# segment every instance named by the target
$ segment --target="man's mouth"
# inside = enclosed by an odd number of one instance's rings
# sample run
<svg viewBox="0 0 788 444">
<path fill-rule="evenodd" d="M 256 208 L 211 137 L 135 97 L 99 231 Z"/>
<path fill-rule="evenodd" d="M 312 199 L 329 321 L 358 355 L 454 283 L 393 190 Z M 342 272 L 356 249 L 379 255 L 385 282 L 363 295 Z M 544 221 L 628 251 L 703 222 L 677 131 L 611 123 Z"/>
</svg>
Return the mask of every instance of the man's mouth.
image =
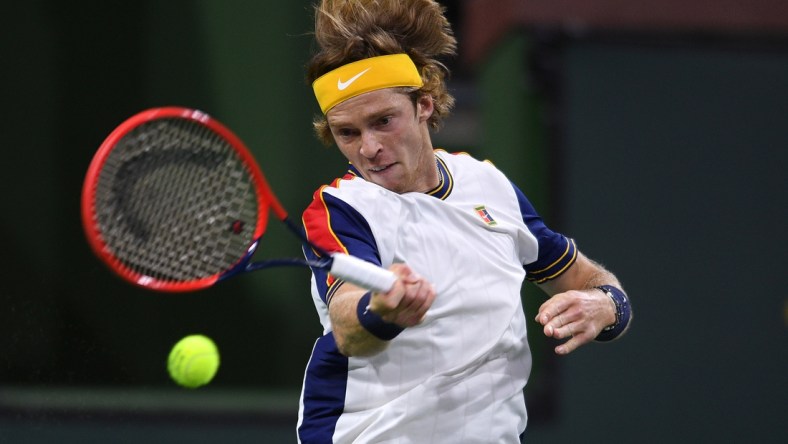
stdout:
<svg viewBox="0 0 788 444">
<path fill-rule="evenodd" d="M 374 173 L 377 173 L 385 170 L 394 165 L 393 163 L 391 164 L 379 166 L 371 167 L 370 166 L 369 170 Z"/>
</svg>

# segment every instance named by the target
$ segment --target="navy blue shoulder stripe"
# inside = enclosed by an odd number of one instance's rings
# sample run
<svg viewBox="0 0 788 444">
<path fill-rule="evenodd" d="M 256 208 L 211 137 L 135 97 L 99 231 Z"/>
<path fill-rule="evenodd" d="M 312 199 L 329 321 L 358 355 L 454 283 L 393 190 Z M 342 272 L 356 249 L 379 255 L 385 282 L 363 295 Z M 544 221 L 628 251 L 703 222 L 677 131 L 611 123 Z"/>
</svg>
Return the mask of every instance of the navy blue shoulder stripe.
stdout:
<svg viewBox="0 0 788 444">
<path fill-rule="evenodd" d="M 322 195 L 330 226 L 328 228 L 349 254 L 377 265 L 381 265 L 380 255 L 371 229 L 365 218 L 355 209 L 347 203 L 328 193 L 324 192 Z M 324 302 L 329 303 L 331 294 L 338 288 L 341 283 L 328 278 L 328 273 L 324 270 L 312 268 L 314 274 L 319 293 Z M 305 247 L 304 252 L 308 259 L 317 259 L 317 253 L 311 249 Z M 305 225 L 310 225 L 310 221 L 304 220 Z"/>
<path fill-rule="evenodd" d="M 526 278 L 530 281 L 537 283 L 541 283 L 559 276 L 575 262 L 577 257 L 577 249 L 574 241 L 559 233 L 555 232 L 548 228 L 533 206 L 524 194 L 516 185 L 512 183 L 519 205 L 523 220 L 531 233 L 536 237 L 538 244 L 538 259 L 530 264 L 524 264 L 527 274 Z"/>
</svg>

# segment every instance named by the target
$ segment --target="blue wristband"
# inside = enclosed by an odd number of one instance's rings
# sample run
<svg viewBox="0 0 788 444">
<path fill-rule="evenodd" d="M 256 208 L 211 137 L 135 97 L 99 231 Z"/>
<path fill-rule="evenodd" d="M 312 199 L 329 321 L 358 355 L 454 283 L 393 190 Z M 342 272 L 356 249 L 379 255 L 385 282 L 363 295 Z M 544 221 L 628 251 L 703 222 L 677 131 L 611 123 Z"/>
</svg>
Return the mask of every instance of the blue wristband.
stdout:
<svg viewBox="0 0 788 444">
<path fill-rule="evenodd" d="M 615 287 L 608 285 L 604 285 L 595 287 L 608 295 L 613 301 L 616 307 L 616 322 L 602 330 L 595 339 L 596 341 L 605 342 L 615 339 L 625 332 L 629 324 L 631 317 L 631 306 L 627 295 L 621 290 Z"/>
<path fill-rule="evenodd" d="M 378 315 L 369 310 L 369 304 L 373 293 L 367 292 L 360 298 L 357 308 L 357 316 L 360 324 L 370 333 L 379 339 L 387 341 L 393 339 L 405 329 L 396 324 L 386 322 Z"/>
</svg>

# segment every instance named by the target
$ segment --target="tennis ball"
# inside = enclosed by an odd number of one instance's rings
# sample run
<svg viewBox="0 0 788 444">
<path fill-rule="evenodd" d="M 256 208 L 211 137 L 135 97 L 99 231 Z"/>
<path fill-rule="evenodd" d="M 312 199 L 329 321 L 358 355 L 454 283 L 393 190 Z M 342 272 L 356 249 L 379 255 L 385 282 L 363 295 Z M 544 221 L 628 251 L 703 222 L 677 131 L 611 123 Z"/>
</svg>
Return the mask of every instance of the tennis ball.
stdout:
<svg viewBox="0 0 788 444">
<path fill-rule="evenodd" d="M 203 335 L 191 335 L 183 338 L 174 345 L 168 357 L 168 370 L 172 379 L 181 386 L 188 388 L 196 388 L 209 383 L 217 372 L 220 362 L 218 350 L 214 342 L 209 338 Z"/>
</svg>

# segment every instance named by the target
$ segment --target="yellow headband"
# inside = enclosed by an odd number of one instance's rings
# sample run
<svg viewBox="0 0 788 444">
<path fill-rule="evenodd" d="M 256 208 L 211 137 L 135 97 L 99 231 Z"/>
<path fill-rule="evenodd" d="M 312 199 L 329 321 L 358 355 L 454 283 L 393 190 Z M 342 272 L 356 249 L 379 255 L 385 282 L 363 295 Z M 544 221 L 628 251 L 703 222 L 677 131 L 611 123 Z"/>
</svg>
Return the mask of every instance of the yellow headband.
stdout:
<svg viewBox="0 0 788 444">
<path fill-rule="evenodd" d="M 346 100 L 364 93 L 384 88 L 409 86 L 418 87 L 423 86 L 423 81 L 414 63 L 407 54 L 392 54 L 364 59 L 344 65 L 329 72 L 316 79 L 312 84 L 315 95 L 323 113 L 326 114 L 330 109 Z"/>
</svg>

